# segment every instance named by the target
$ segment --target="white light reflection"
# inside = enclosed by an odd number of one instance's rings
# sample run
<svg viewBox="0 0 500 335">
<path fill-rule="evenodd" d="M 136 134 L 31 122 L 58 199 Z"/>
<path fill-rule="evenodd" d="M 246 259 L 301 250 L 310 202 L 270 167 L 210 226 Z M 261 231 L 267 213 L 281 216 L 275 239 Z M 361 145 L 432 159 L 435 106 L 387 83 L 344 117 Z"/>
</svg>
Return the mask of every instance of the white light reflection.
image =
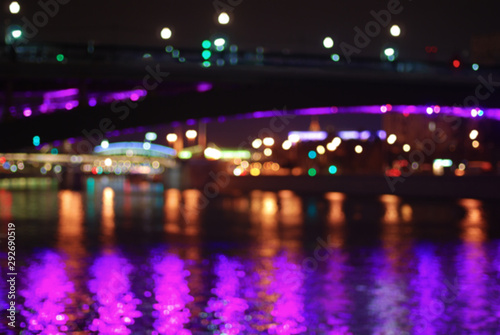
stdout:
<svg viewBox="0 0 500 335">
<path fill-rule="evenodd" d="M 280 219 L 284 226 L 295 226 L 300 225 L 303 219 L 303 214 L 302 203 L 301 198 L 297 196 L 294 192 L 287 190 L 283 190 L 278 193 L 280 202 Z"/>
<path fill-rule="evenodd" d="M 184 202 L 181 206 L 181 213 L 186 223 L 185 231 L 187 235 L 197 235 L 199 232 L 200 214 L 202 209 L 205 207 L 208 200 L 204 195 L 203 197 L 199 190 L 193 189 L 189 189 L 182 192 Z"/>
<path fill-rule="evenodd" d="M 164 231 L 171 234 L 180 233 L 181 229 L 179 220 L 180 218 L 180 214 L 179 210 L 181 201 L 181 194 L 180 190 L 176 189 L 167 189 L 165 192 L 165 202 L 164 206 L 165 214 L 165 218 Z"/>
<path fill-rule="evenodd" d="M 115 229 L 115 220 L 114 199 L 115 193 L 113 189 L 109 187 L 105 187 L 103 191 L 102 200 L 102 212 L 101 233 L 103 241 L 105 245 L 109 246 L 113 243 L 114 239 Z"/>
<path fill-rule="evenodd" d="M 477 242 L 479 243 L 485 241 L 486 237 L 486 221 L 483 214 L 482 204 L 481 201 L 473 199 L 462 199 L 458 202 L 466 211 L 464 219 L 460 223 L 463 232 L 461 237 L 464 241 L 469 242 Z"/>
<path fill-rule="evenodd" d="M 344 243 L 344 239 L 345 231 L 344 227 L 345 221 L 345 214 L 343 210 L 343 205 L 345 197 L 344 193 L 334 192 L 326 193 L 325 198 L 330 202 L 328 217 L 329 228 L 330 234 L 329 238 L 330 244 L 336 247 L 341 247 Z"/>
<path fill-rule="evenodd" d="M 380 197 L 380 201 L 384 204 L 385 208 L 385 214 L 382 220 L 384 224 L 396 224 L 400 221 L 398 208 L 399 209 L 400 198 L 399 197 L 394 195 L 385 194 L 381 196 Z"/>
<path fill-rule="evenodd" d="M 461 238 L 465 241 L 460 247 L 458 251 L 456 264 L 457 268 L 457 278 L 458 286 L 457 297 L 459 305 L 462 307 L 458 314 L 462 316 L 458 321 L 460 328 L 469 333 L 478 333 L 478 330 L 497 328 L 498 322 L 491 317 L 491 305 L 493 292 L 489 289 L 494 286 L 490 285 L 488 273 L 490 271 L 488 261 L 488 257 L 485 242 L 487 238 L 487 222 L 485 218 L 483 206 L 481 201 L 473 199 L 462 199 L 459 203 L 466 211 L 465 217 L 460 223 L 463 230 Z"/>
<path fill-rule="evenodd" d="M 253 228 L 253 232 L 260 242 L 258 249 L 260 255 L 265 257 L 272 256 L 275 254 L 280 245 L 280 240 L 278 234 L 278 228 L 277 211 L 278 213 L 277 197 L 275 193 L 270 192 L 252 191 L 250 195 L 250 218 Z"/>
</svg>

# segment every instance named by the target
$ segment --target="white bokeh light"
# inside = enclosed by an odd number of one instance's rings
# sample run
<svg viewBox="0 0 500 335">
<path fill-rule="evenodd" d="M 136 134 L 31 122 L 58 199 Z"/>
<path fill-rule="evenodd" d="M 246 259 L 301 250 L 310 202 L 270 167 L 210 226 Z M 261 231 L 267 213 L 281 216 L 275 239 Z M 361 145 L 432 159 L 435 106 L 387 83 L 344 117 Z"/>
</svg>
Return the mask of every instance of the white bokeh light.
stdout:
<svg viewBox="0 0 500 335">
<path fill-rule="evenodd" d="M 161 31 L 161 33 L 160 34 L 162 39 L 167 39 L 171 38 L 172 34 L 172 32 L 170 28 L 166 27 L 164 27 Z"/>
<path fill-rule="evenodd" d="M 390 30 L 390 34 L 395 37 L 396 37 L 400 36 L 401 32 L 401 30 L 399 26 L 398 25 L 394 25 L 392 26 L 391 26 Z"/>
<path fill-rule="evenodd" d="M 216 40 L 215 38 L 214 45 L 218 47 L 224 46 L 226 42 L 224 38 L 217 38 Z"/>
<path fill-rule="evenodd" d="M 332 38 L 330 37 L 325 37 L 323 41 L 323 46 L 328 49 L 333 47 L 334 46 L 334 42 Z"/>
<path fill-rule="evenodd" d="M 20 11 L 20 6 L 18 2 L 16 1 L 14 1 L 10 3 L 9 8 L 10 13 L 14 14 L 18 14 Z"/>
<path fill-rule="evenodd" d="M 388 57 L 393 56 L 395 52 L 396 51 L 392 48 L 387 48 L 384 50 L 384 54 Z"/>
<path fill-rule="evenodd" d="M 230 19 L 229 15 L 225 12 L 221 12 L 218 17 L 218 20 L 219 24 L 224 25 L 228 24 L 230 20 Z"/>
</svg>

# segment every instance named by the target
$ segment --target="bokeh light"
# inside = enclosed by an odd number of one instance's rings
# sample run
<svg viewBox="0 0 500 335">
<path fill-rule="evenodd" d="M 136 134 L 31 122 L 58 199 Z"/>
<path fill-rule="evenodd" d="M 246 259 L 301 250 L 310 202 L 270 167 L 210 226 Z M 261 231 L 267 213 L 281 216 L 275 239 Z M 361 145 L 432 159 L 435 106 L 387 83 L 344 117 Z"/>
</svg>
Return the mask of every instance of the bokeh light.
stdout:
<svg viewBox="0 0 500 335">
<path fill-rule="evenodd" d="M 196 138 L 197 136 L 197 131 L 195 130 L 187 130 L 185 134 L 186 138 L 190 140 L 192 140 Z"/>
<path fill-rule="evenodd" d="M 390 30 L 390 34 L 395 37 L 396 37 L 400 36 L 401 32 L 401 30 L 399 26 L 398 25 L 394 25 L 392 26 L 391 26 Z"/>
<path fill-rule="evenodd" d="M 265 146 L 270 146 L 274 145 L 275 142 L 273 138 L 269 137 L 267 137 L 262 140 L 264 141 L 262 141 Z"/>
<path fill-rule="evenodd" d="M 171 143 L 177 141 L 178 136 L 176 136 L 178 135 L 174 133 L 170 133 L 166 136 L 166 140 Z"/>
<path fill-rule="evenodd" d="M 165 39 L 170 39 L 172 35 L 172 32 L 170 28 L 166 27 L 164 27 L 161 31 L 160 35 L 162 39 L 167 40 Z"/>
<path fill-rule="evenodd" d="M 262 140 L 257 138 L 258 139 L 254 139 L 252 142 L 252 147 L 256 149 L 260 148 L 262 145 Z"/>
<path fill-rule="evenodd" d="M 21 8 L 19 3 L 16 1 L 14 1 L 9 4 L 9 10 L 11 14 L 17 14 L 19 13 Z"/>
<path fill-rule="evenodd" d="M 387 143 L 392 145 L 393 144 L 396 142 L 397 138 L 398 137 L 394 134 L 390 134 L 387 138 Z"/>
<path fill-rule="evenodd" d="M 317 146 L 316 150 L 318 154 L 323 155 L 325 152 L 325 147 L 321 145 Z"/>
<path fill-rule="evenodd" d="M 229 15 L 225 12 L 221 12 L 218 16 L 218 20 L 219 24 L 224 25 L 228 24 L 230 20 L 230 19 Z"/>
<path fill-rule="evenodd" d="M 332 38 L 330 37 L 325 37 L 323 41 L 323 46 L 328 49 L 333 47 L 334 46 L 334 42 Z"/>
</svg>

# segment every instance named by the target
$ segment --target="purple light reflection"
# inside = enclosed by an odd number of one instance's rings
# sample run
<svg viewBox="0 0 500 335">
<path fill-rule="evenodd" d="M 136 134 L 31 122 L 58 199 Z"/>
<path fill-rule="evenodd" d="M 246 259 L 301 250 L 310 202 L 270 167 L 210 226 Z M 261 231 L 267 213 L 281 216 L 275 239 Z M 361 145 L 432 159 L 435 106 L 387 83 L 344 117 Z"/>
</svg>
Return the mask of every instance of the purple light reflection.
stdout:
<svg viewBox="0 0 500 335">
<path fill-rule="evenodd" d="M 63 261 L 59 255 L 51 251 L 46 251 L 40 256 L 39 260 L 31 264 L 24 273 L 26 282 L 26 288 L 20 291 L 20 295 L 24 297 L 25 301 L 21 309 L 21 313 L 26 319 L 27 325 L 27 329 L 34 332 L 42 331 L 42 334 L 52 334 L 63 335 L 67 328 L 66 324 L 68 320 L 68 316 L 64 313 L 66 304 L 70 303 L 68 294 L 74 291 L 73 285 L 69 280 L 66 274 Z"/>
<path fill-rule="evenodd" d="M 219 330 L 220 332 L 214 332 L 214 334 L 225 334 L 230 335 L 244 333 L 247 328 L 244 322 L 245 311 L 249 308 L 247 301 L 240 297 L 241 293 L 241 281 L 245 274 L 240 263 L 221 255 L 218 259 L 214 269 L 217 279 L 216 286 L 211 291 L 216 297 L 211 298 L 206 309 L 207 313 L 212 313 L 216 317 L 211 321 L 210 330 Z"/>
<path fill-rule="evenodd" d="M 28 117 L 32 115 L 32 111 L 31 108 L 28 107 L 23 110 L 23 115 L 26 117 Z"/>
<path fill-rule="evenodd" d="M 322 300 L 327 320 L 327 324 L 332 328 L 327 334 L 344 335 L 353 335 L 349 328 L 349 322 L 352 314 L 347 311 L 352 310 L 353 304 L 349 296 L 345 279 L 347 256 L 339 247 L 331 250 L 331 254 L 328 260 L 328 266 L 325 283 L 323 287 L 324 296 L 320 298 Z"/>
<path fill-rule="evenodd" d="M 409 318 L 413 327 L 413 331 L 417 334 L 439 334 L 439 329 L 443 329 L 443 315 L 445 311 L 445 307 L 442 300 L 442 296 L 449 296 L 446 287 L 440 266 L 439 259 L 431 245 L 424 245 L 415 247 L 415 253 L 417 260 L 417 274 L 411 278 L 411 287 L 415 290 L 415 295 L 412 299 L 413 308 L 411 308 Z"/>
<path fill-rule="evenodd" d="M 134 319 L 142 316 L 142 313 L 136 310 L 136 306 L 142 302 L 138 299 L 134 298 L 134 294 L 130 290 L 131 285 L 129 279 L 129 275 L 132 270 L 132 266 L 123 258 L 116 255 L 106 255 L 97 259 L 90 270 L 94 278 L 89 281 L 89 288 L 91 292 L 95 294 L 96 306 L 99 317 L 94 319 L 89 327 L 90 331 L 98 331 L 104 334 L 131 334 L 131 330 L 126 327 L 134 323 Z"/>
<path fill-rule="evenodd" d="M 307 331 L 307 327 L 303 323 L 305 322 L 304 299 L 302 291 L 304 280 L 304 275 L 300 267 L 296 264 L 289 262 L 285 256 L 279 256 L 274 260 L 275 270 L 275 279 L 271 286 L 274 293 L 278 294 L 278 298 L 271 313 L 274 318 L 275 323 L 268 329 L 268 334 L 281 334 L 285 335 L 292 334 L 299 334 Z"/>
<path fill-rule="evenodd" d="M 211 90 L 213 86 L 211 83 L 205 82 L 200 82 L 199 84 L 198 82 L 197 88 L 196 88 L 198 92 L 205 92 Z"/>
<path fill-rule="evenodd" d="M 190 322 L 190 312 L 186 305 L 193 301 L 193 297 L 188 293 L 190 292 L 186 278 L 190 275 L 190 272 L 184 269 L 184 261 L 175 255 L 168 255 L 162 259 L 154 260 L 154 267 L 155 273 L 153 277 L 155 284 L 155 297 L 158 303 L 154 304 L 153 307 L 156 311 L 157 318 L 154 324 L 157 334 L 178 335 L 190 335 L 191 331 L 184 329 L 184 325 Z"/>
<path fill-rule="evenodd" d="M 496 287 L 488 283 L 487 268 L 488 264 L 487 255 L 484 245 L 474 242 L 466 242 L 461 246 L 458 254 L 457 267 L 457 272 L 458 292 L 456 292 L 461 310 L 455 314 L 461 316 L 459 320 L 460 328 L 470 334 L 484 334 L 487 329 L 498 329 L 498 320 L 492 320 L 491 315 L 495 311 L 490 311 L 492 300 L 493 293 L 488 290 Z M 454 293 L 450 292 L 450 295 Z"/>
</svg>

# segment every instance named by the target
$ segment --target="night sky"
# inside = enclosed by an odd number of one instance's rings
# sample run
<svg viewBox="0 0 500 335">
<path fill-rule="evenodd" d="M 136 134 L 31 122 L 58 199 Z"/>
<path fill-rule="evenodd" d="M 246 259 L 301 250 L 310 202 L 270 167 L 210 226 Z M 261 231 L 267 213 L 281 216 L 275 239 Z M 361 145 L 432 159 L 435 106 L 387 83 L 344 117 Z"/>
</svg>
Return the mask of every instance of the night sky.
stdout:
<svg viewBox="0 0 500 335">
<path fill-rule="evenodd" d="M 354 46 L 355 25 L 364 30 L 365 25 L 373 19 L 369 11 L 386 9 L 390 1 L 333 1 L 317 0 L 307 1 L 275 0 L 271 1 L 249 0 L 228 0 L 239 4 L 231 10 L 232 20 L 227 26 L 218 25 L 216 10 L 212 1 L 125 1 L 71 0 L 65 5 L 61 5 L 59 11 L 32 41 L 43 42 L 84 43 L 94 39 L 96 46 L 110 44 L 140 46 L 163 46 L 170 44 L 177 48 L 200 48 L 201 41 L 217 33 L 225 34 L 231 44 L 237 44 L 240 50 L 254 50 L 258 47 L 263 47 L 265 52 L 273 52 L 327 54 L 334 52 L 341 54 L 340 45 L 342 41 Z M 500 33 L 499 15 L 500 1 L 450 0 L 403 0 L 399 3 L 402 8 L 401 13 L 392 15 L 390 24 L 371 40 L 368 46 L 361 50 L 359 57 L 379 57 L 382 49 L 389 44 L 399 49 L 399 59 L 414 59 L 425 60 L 429 58 L 425 51 L 425 46 L 438 46 L 438 52 L 434 59 L 448 62 L 452 57 L 460 56 L 467 61 L 472 37 Z M 33 14 L 42 9 L 36 1 L 20 1 L 22 8 L 21 13 L 13 18 L 18 21 L 24 16 L 32 21 Z M 173 30 L 173 37 L 167 41 L 160 39 L 159 32 L 165 25 Z M 391 24 L 399 24 L 403 34 L 397 38 L 391 37 L 388 31 Z M 331 36 L 336 43 L 330 51 L 323 48 L 322 41 L 325 36 Z M 12 17 L 7 11 L 9 1 L 4 1 L 4 10 L 8 17 Z"/>
</svg>

